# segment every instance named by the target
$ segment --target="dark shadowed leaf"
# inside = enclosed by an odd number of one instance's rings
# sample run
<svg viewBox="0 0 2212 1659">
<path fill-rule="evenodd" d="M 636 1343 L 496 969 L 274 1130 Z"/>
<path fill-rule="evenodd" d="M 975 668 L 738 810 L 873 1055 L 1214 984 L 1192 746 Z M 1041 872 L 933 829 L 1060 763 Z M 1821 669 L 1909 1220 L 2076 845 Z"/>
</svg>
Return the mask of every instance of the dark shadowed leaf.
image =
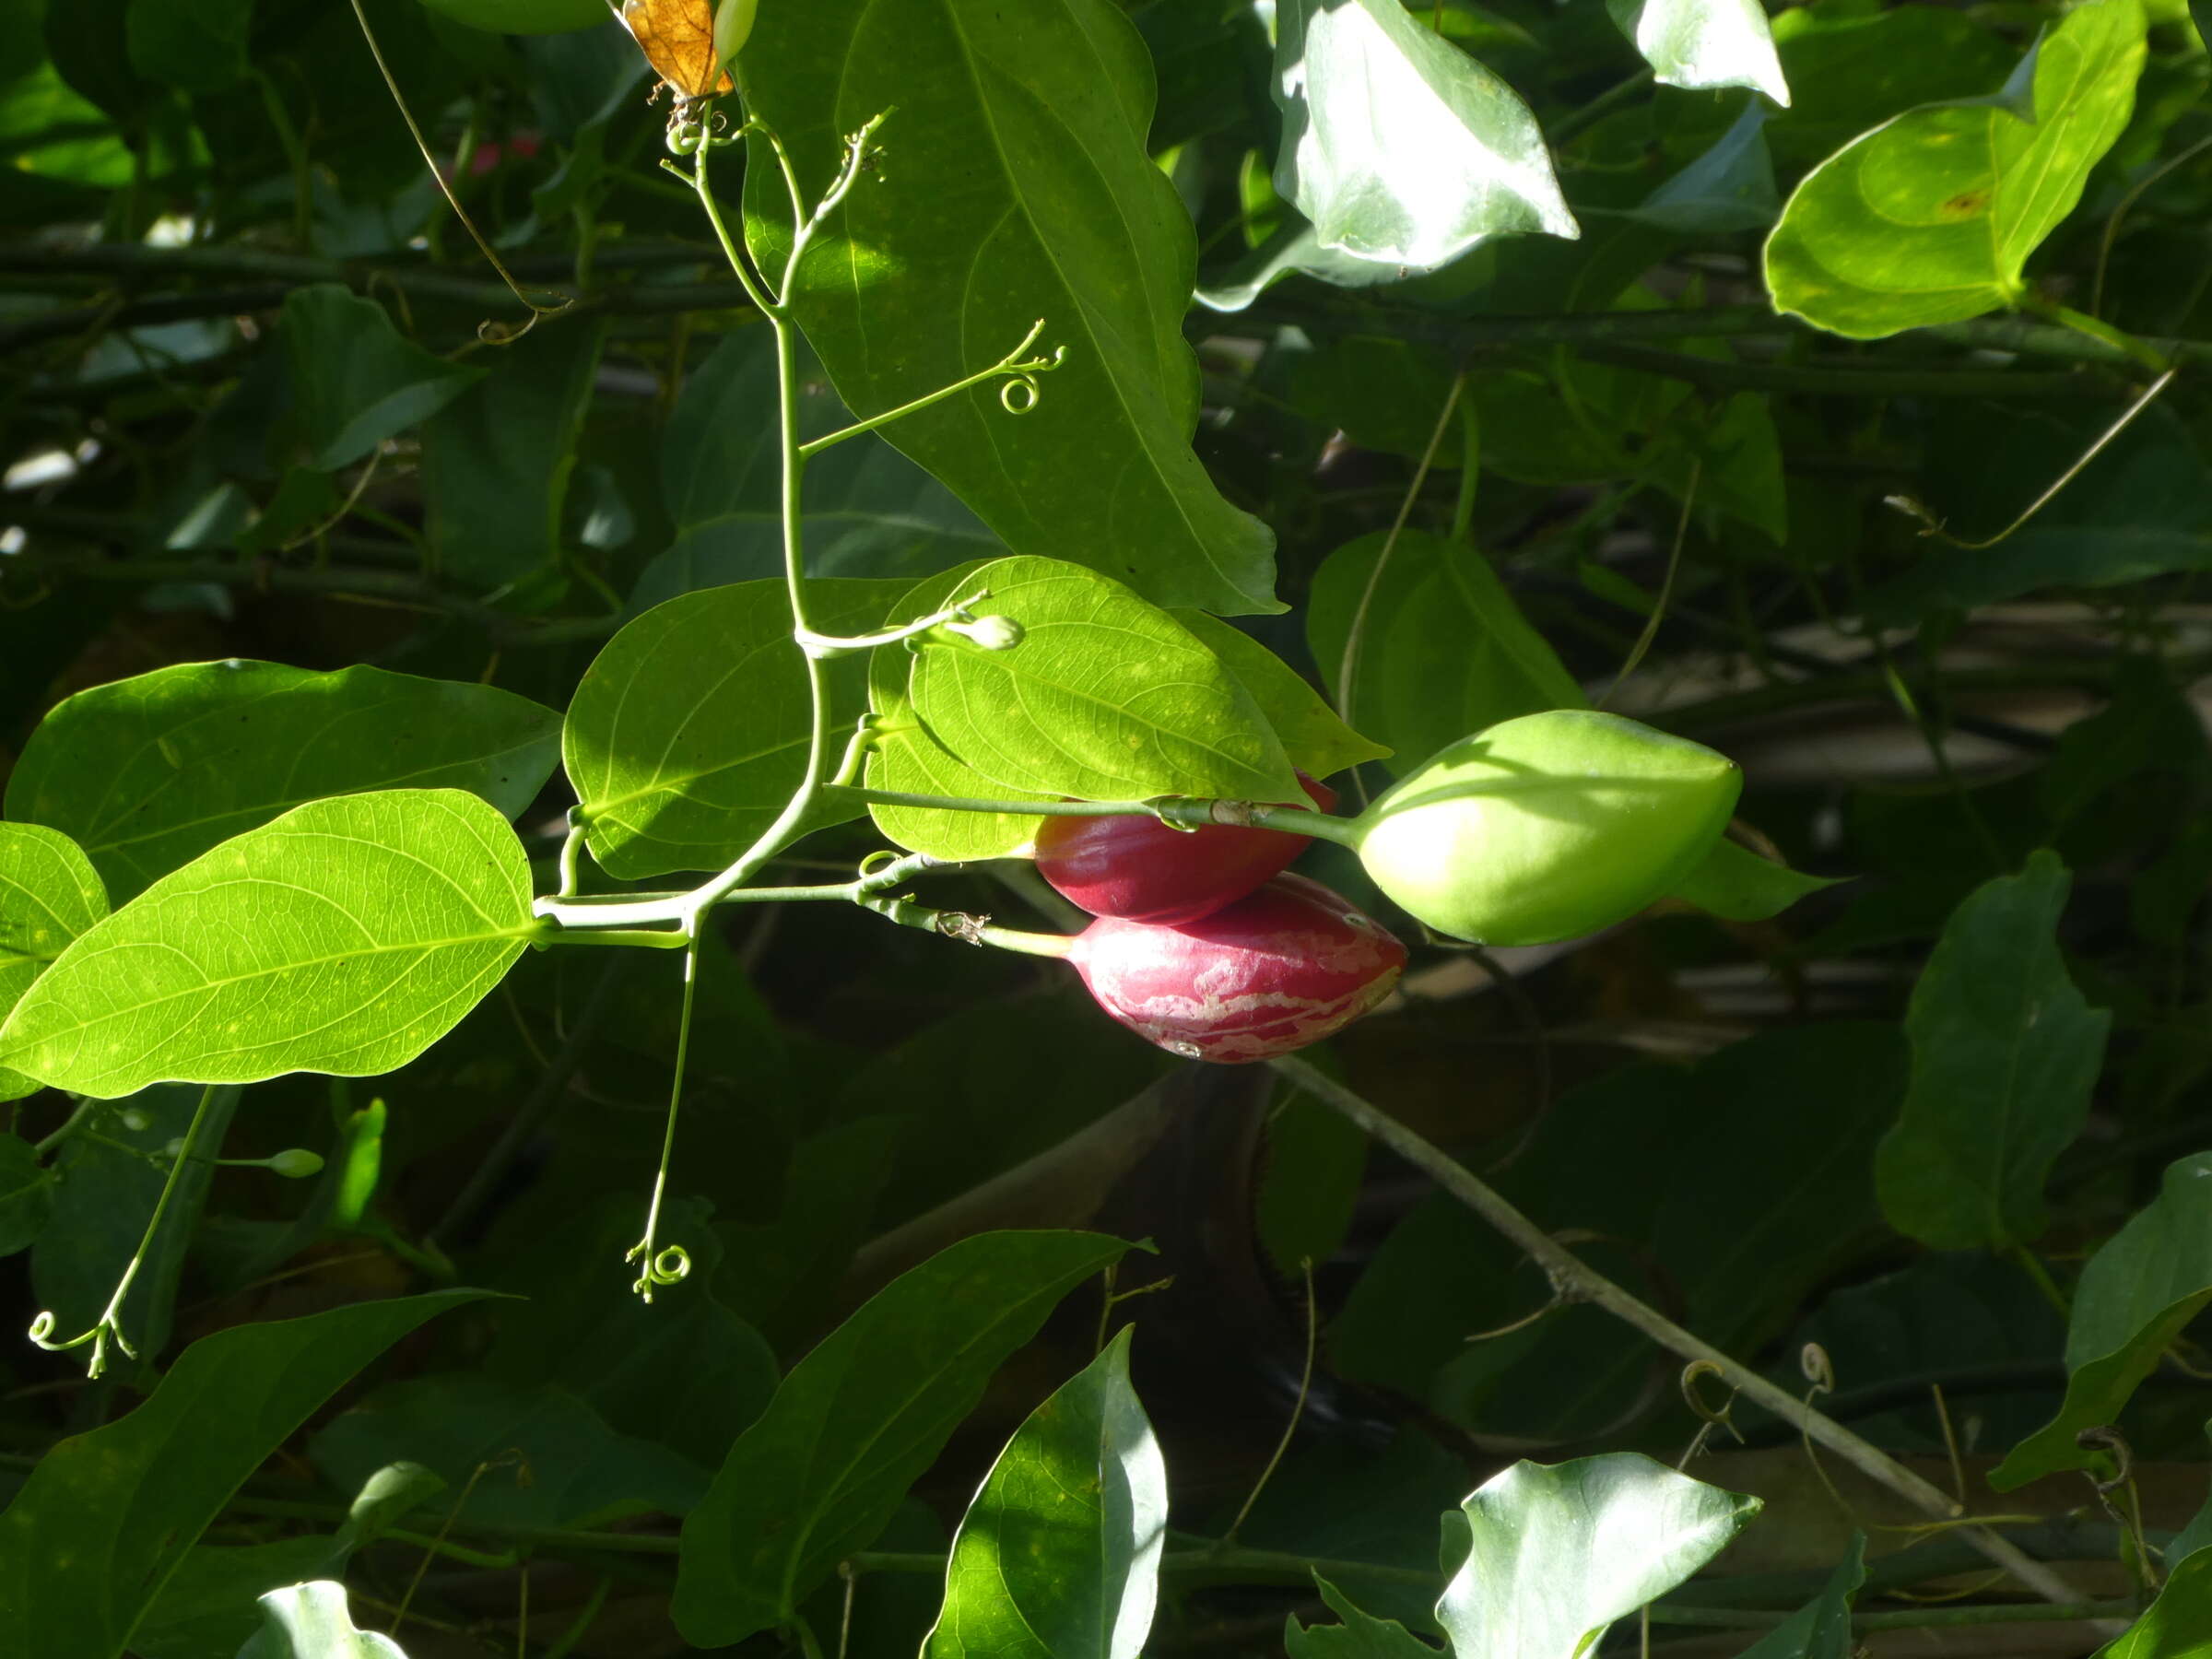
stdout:
<svg viewBox="0 0 2212 1659">
<path fill-rule="evenodd" d="M 1850 1659 L 1856 1648 L 1852 1625 L 1853 1599 L 1865 1580 L 1865 1535 L 1854 1532 L 1849 1551 L 1819 1594 L 1745 1651 L 1740 1659 Z"/>
<path fill-rule="evenodd" d="M 2212 1152 L 2183 1159 L 2166 1169 L 2159 1196 L 2134 1217 L 2089 1259 L 2075 1289 L 2065 1349 L 2069 1374 L 2065 1398 L 2055 1418 L 2015 1447 L 1989 1479 L 1997 1490 L 2008 1490 L 2053 1471 L 2095 1467 L 2104 1454 L 2077 1445 L 2076 1436 L 2084 1429 L 2113 1423 L 2138 1384 L 2155 1369 L 2162 1353 L 2212 1299 Z"/>
<path fill-rule="evenodd" d="M 263 1544 L 236 1546 L 200 1545 L 189 1552 L 146 1614 L 132 1639 L 131 1652 L 144 1659 L 231 1659 L 265 1621 L 257 1599 L 266 1593 L 323 1577 L 342 1570 L 346 1547 L 334 1535 L 308 1535 Z"/>
<path fill-rule="evenodd" d="M 0 1521 L 0 1648 L 50 1659 L 118 1659 L 140 1619 L 200 1535 L 250 1475 L 332 1394 L 394 1343 L 436 1314 L 482 1296 L 478 1290 L 453 1290 L 347 1307 L 310 1317 L 239 1326 L 203 1339 L 182 1354 L 150 1398 L 119 1421 L 61 1442 L 41 1460 Z"/>
<path fill-rule="evenodd" d="M 1394 1619 L 1378 1618 L 1362 1610 L 1331 1583 L 1317 1573 L 1314 1581 L 1324 1604 L 1338 1617 L 1339 1623 L 1300 1625 L 1295 1615 L 1287 1617 L 1283 1642 L 1289 1659 L 1431 1659 L 1438 1650 L 1412 1634 Z"/>
<path fill-rule="evenodd" d="M 482 797 L 511 819 L 525 808 L 549 775 L 557 757 L 557 715 L 533 701 L 490 687 L 390 673 L 369 665 L 319 674 L 273 663 L 234 659 L 174 666 L 88 689 L 63 701 L 38 725 L 7 782 L 8 818 L 48 826 L 77 840 L 119 904 L 224 840 L 266 823 L 286 810 L 325 796 L 401 787 L 461 789 Z"/>
<path fill-rule="evenodd" d="M 2041 1191 L 2050 1165 L 2081 1131 L 2101 1062 L 2110 1015 L 2090 1009 L 2066 973 L 2054 934 L 2072 880 L 2055 853 L 2042 850 L 2018 874 L 1988 881 L 1955 911 L 1914 989 L 1905 1025 L 1913 1051 L 1912 1084 L 1895 1126 L 1883 1140 L 1875 1164 L 1884 1215 L 1900 1230 L 1936 1248 L 2001 1247 L 2032 1241 L 2048 1224 Z"/>
<path fill-rule="evenodd" d="M 487 994 L 535 934 L 527 858 L 506 819 L 477 797 L 453 790 L 393 790 L 316 801 L 226 842 L 163 879 L 81 936 L 30 989 L 0 1032 L 0 1064 L 80 1093 L 112 1099 L 162 1079 L 241 1084 L 302 1069 L 360 1077 L 390 1070 L 420 1053 Z"/>
<path fill-rule="evenodd" d="M 1473 1533 L 1472 1551 L 1439 1603 L 1438 1617 L 1450 1635 L 1455 1659 L 1577 1659 L 1613 1624 L 1683 1582 L 1718 1555 L 1759 1510 L 1761 1500 L 1695 1481 L 1638 1453 L 1609 1453 L 1552 1465 L 1518 1463 L 1477 1489 L 1462 1505 Z"/>
<path fill-rule="evenodd" d="M 2100 1652 L 2099 1659 L 2197 1659 L 2212 1648 L 2212 1553 L 2199 1552 L 2176 1568 L 2147 1611 L 2117 1640 Z"/>
<path fill-rule="evenodd" d="M 193 93 L 220 92 L 244 76 L 250 69 L 247 50 L 253 0 L 132 0 L 125 20 L 127 49 L 132 67 L 142 76 Z"/>
<path fill-rule="evenodd" d="M 294 290 L 283 305 L 282 334 L 291 377 L 294 409 L 310 466 L 328 472 L 363 459 L 382 442 L 442 409 L 484 375 L 483 369 L 447 362 L 400 336 L 383 308 L 335 284 L 319 284 Z"/>
<path fill-rule="evenodd" d="M 0 1257 L 15 1253 L 33 1244 L 51 1214 L 55 1184 L 53 1175 L 41 1167 L 32 1144 L 13 1134 L 0 1135 Z"/>
<path fill-rule="evenodd" d="M 1146 148 L 1155 88 L 1141 38 L 1107 0 L 933 0 L 892 11 L 863 0 L 816 0 L 806 6 L 764 6 L 740 65 L 748 104 L 781 132 L 808 192 L 823 189 L 841 158 L 843 135 L 895 107 L 883 135 L 898 160 L 862 180 L 818 241 L 800 276 L 799 317 L 847 403 L 865 416 L 899 406 L 990 366 L 1042 320 L 1041 349 L 1067 349 L 1032 412 L 1011 418 L 988 383 L 886 429 L 888 439 L 946 482 L 1013 550 L 1071 559 L 1124 579 L 1157 601 L 1231 614 L 1275 610 L 1271 532 L 1222 498 L 1189 445 L 1198 412 L 1198 374 L 1180 324 L 1192 290 L 1195 242 L 1190 218 Z M 790 214 L 772 159 L 761 149 L 748 171 L 747 235 L 771 271 L 782 271 Z"/>
<path fill-rule="evenodd" d="M 1166 1534 L 1169 1496 L 1161 1453 L 1127 1374 L 1132 1329 L 1125 1327 L 1091 1365 L 1039 1406 L 1003 1450 L 971 1504 L 951 1545 L 943 1609 L 923 1649 L 924 1659 L 1136 1659 L 1149 1632 L 1157 1599 L 1159 1562 Z"/>
<path fill-rule="evenodd" d="M 1551 160 L 1534 116 L 1514 92 L 1474 57 L 1436 34 L 1398 0 L 1286 0 L 1277 9 L 1274 94 L 1286 121 L 1276 172 L 1277 189 L 1312 220 L 1319 245 L 1391 268 L 1434 269 L 1496 235 L 1533 231 L 1571 238 L 1580 234 L 1554 178 Z"/>
<path fill-rule="evenodd" d="M 977 1399 L 999 1362 L 1028 1340 L 1063 1295 L 1124 1253 L 1125 1244 L 1099 1235 L 1066 1232 L 986 1233 L 953 1245 L 882 1289 L 794 1367 L 762 1417 L 738 1440 L 704 1500 L 686 1521 L 673 1613 L 679 1630 L 698 1646 L 727 1643 L 782 1622 L 843 1557 L 874 1537 Z"/>
<path fill-rule="evenodd" d="M 1809 173 L 1792 196 L 1765 251 L 1766 276 L 1776 308 L 1852 338 L 1879 338 L 1911 327 L 1968 318 L 2021 300 L 2026 260 L 2077 203 L 2089 171 L 2126 126 L 2145 53 L 2145 18 L 2137 0 L 2097 0 L 2072 12 L 2041 39 L 2012 87 L 1994 98 L 1917 109 L 1867 133 Z"/>
</svg>

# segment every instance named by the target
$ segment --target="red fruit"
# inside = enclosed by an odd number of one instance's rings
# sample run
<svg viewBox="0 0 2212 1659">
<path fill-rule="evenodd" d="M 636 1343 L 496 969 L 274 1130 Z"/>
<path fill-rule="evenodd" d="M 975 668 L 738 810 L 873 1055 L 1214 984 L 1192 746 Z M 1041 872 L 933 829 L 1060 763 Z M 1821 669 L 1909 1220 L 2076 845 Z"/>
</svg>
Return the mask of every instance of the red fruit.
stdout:
<svg viewBox="0 0 2212 1659">
<path fill-rule="evenodd" d="M 1171 926 L 1204 917 L 1253 891 L 1289 865 L 1309 843 L 1310 838 L 1262 828 L 1211 826 L 1186 832 L 1150 817 L 1047 818 L 1035 841 L 1037 870 L 1064 896 L 1093 915 Z M 1300 782 L 1319 811 L 1330 811 L 1337 800 L 1334 790 L 1300 772 Z"/>
<path fill-rule="evenodd" d="M 1169 926 L 1101 916 L 1076 938 L 1066 955 L 1104 1012 L 1154 1044 L 1188 1058 L 1231 1064 L 1265 1059 L 1323 1040 L 1376 1006 L 1393 988 L 1407 958 L 1405 947 L 1391 934 L 1331 889 L 1302 877 L 1284 874 L 1238 901 L 1190 924 Z"/>
</svg>

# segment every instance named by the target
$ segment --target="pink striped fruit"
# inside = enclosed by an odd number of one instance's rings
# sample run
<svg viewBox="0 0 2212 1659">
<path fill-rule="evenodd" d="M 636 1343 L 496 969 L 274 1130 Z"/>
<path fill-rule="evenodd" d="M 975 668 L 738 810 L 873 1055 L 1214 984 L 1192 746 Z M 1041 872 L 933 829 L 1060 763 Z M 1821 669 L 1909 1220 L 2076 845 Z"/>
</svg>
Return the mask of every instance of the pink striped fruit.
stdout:
<svg viewBox="0 0 2212 1659">
<path fill-rule="evenodd" d="M 1195 921 L 1172 926 L 1101 916 L 1074 940 L 1066 954 L 1103 1011 L 1149 1041 L 1186 1058 L 1236 1065 L 1286 1053 L 1329 1037 L 1378 1005 L 1394 987 L 1407 957 L 1398 939 L 1334 891 L 1303 877 L 1282 874 L 1241 900 Z"/>
<path fill-rule="evenodd" d="M 1035 838 L 1037 871 L 1059 892 L 1092 915 L 1171 926 L 1200 919 L 1246 896 L 1285 869 L 1308 846 L 1310 838 L 1266 829 L 1215 825 L 1186 832 L 1147 817 L 1048 818 Z M 1319 811 L 1331 811 L 1336 801 L 1335 791 L 1300 772 L 1299 781 Z"/>
</svg>

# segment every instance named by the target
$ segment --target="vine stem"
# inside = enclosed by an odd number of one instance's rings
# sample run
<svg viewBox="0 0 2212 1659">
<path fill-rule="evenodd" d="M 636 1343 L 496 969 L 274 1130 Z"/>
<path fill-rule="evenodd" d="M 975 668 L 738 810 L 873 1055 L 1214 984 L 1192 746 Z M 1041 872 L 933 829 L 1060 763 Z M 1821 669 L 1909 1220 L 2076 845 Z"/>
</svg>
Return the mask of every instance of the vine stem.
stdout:
<svg viewBox="0 0 2212 1659">
<path fill-rule="evenodd" d="M 1279 1056 L 1267 1064 L 1418 1169 L 1538 1263 L 1569 1297 L 1594 1303 L 1686 1360 L 1705 1362 L 1742 1395 L 1790 1423 L 1865 1475 L 1932 1516 L 1954 1521 L 1961 1509 L 1949 1497 L 1862 1438 L 1668 1319 L 1590 1267 L 1447 1153 L 1354 1091 L 1294 1056 Z M 2080 1592 L 2060 1576 L 1985 1526 L 1961 1526 L 1960 1535 L 1983 1555 L 2050 1603 L 2077 1603 Z"/>
</svg>

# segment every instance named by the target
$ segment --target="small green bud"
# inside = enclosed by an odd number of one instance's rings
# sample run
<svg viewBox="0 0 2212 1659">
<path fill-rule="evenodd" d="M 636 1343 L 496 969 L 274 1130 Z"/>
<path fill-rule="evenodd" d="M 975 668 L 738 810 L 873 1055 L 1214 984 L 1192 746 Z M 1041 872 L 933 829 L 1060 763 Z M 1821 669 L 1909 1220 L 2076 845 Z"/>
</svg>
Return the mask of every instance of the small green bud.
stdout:
<svg viewBox="0 0 2212 1659">
<path fill-rule="evenodd" d="M 294 1147 L 283 1150 L 264 1160 L 265 1167 L 283 1178 L 295 1180 L 312 1177 L 321 1172 L 324 1166 L 324 1159 L 317 1154 L 305 1148 Z"/>
<path fill-rule="evenodd" d="M 1013 618 L 1000 615 L 988 615 L 965 621 L 954 620 L 944 624 L 945 630 L 966 639 L 984 651 L 1003 651 L 1018 645 L 1026 636 L 1026 629 Z"/>
<path fill-rule="evenodd" d="M 727 66 L 746 43 L 754 24 L 759 0 L 721 0 L 715 10 L 712 40 L 717 65 Z"/>
<path fill-rule="evenodd" d="M 1355 824 L 1355 843 L 1370 877 L 1398 905 L 1439 933 L 1489 945 L 1534 945 L 1585 935 L 1624 919 L 1657 899 L 1708 855 L 1724 829 L 1740 793 L 1741 776 L 1734 763 L 1710 748 L 1615 715 L 1586 710 L 1557 710 L 1508 720 L 1447 747 L 1373 803 Z"/>
</svg>

